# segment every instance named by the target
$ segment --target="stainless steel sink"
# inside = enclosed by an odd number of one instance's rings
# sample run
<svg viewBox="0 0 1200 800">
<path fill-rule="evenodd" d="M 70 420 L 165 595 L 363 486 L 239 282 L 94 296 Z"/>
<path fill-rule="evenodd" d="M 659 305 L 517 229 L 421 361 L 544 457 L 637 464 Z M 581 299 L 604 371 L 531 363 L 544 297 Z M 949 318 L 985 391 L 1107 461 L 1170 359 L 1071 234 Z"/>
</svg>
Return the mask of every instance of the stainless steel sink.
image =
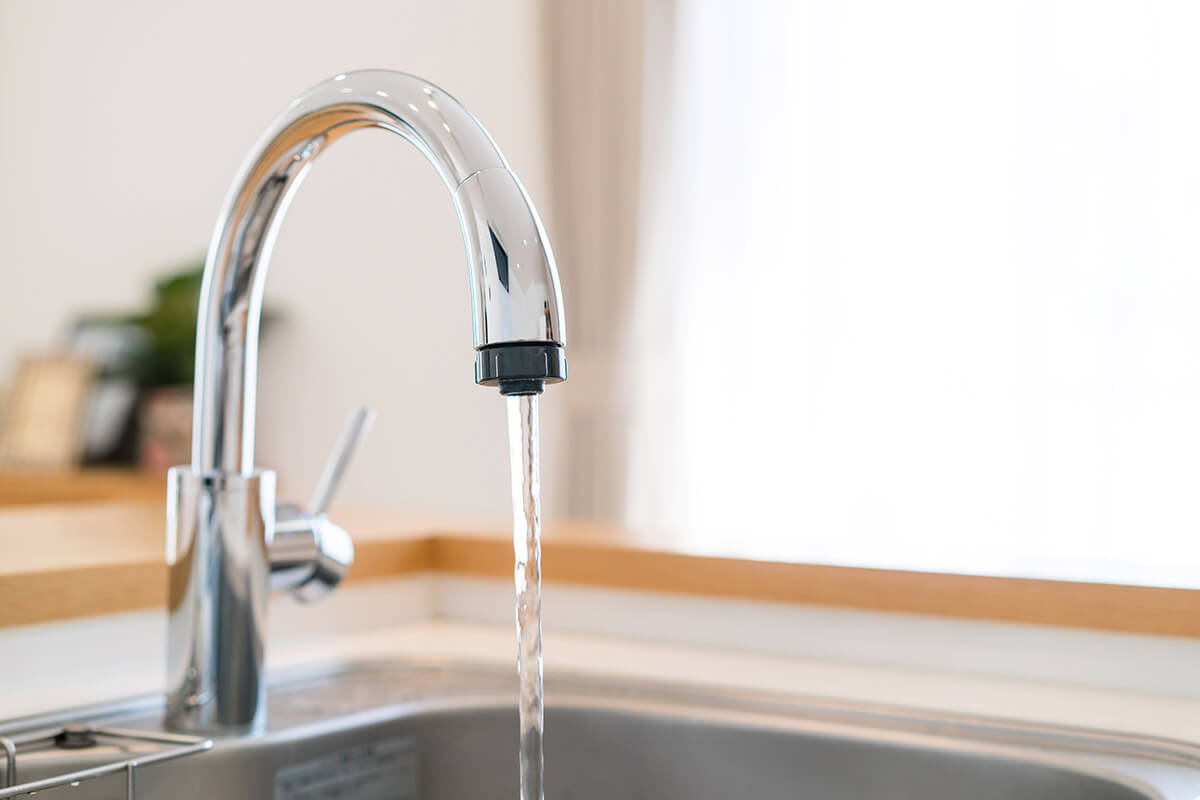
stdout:
<svg viewBox="0 0 1200 800">
<path fill-rule="evenodd" d="M 904 710 L 755 694 L 684 690 L 551 675 L 547 682 L 546 789 L 549 800 L 680 799 L 847 800 L 958 798 L 973 800 L 1133 800 L 1137 799 L 1196 800 L 1200 795 L 1200 747 L 1166 740 L 926 714 Z M 256 800 L 514 800 L 517 796 L 515 678 L 494 668 L 368 661 L 276 676 L 269 696 L 271 728 L 259 736 L 219 740 L 210 751 L 138 768 L 137 798 Z M 90 747 L 67 749 L 53 745 L 17 755 L 21 782 L 152 751 L 151 745 L 127 746 L 99 741 Z M 161 711 L 155 700 L 10 723 L 2 728 L 9 735 L 71 720 L 133 728 L 154 728 Z M 39 793 L 40 800 L 126 798 L 126 776 L 113 775 Z"/>
</svg>

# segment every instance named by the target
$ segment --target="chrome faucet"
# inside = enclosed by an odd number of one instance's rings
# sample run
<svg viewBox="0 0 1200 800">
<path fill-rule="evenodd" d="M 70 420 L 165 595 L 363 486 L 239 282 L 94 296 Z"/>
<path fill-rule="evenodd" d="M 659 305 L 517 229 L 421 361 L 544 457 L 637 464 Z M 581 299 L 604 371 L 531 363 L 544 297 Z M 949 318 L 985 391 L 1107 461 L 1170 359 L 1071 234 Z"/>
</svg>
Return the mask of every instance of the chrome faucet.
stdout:
<svg viewBox="0 0 1200 800">
<path fill-rule="evenodd" d="M 198 320 L 192 463 L 169 472 L 167 519 L 169 596 L 167 724 L 174 729 L 215 733 L 252 731 L 265 724 L 264 641 L 269 588 L 287 588 L 305 600 L 319 596 L 336 584 L 354 560 L 350 537 L 326 518 L 323 505 L 336 482 L 337 468 L 310 510 L 275 502 L 275 473 L 255 466 L 254 433 L 258 334 L 267 264 L 283 212 L 314 159 L 340 136 L 360 128 L 379 127 L 397 134 L 417 147 L 440 173 L 456 206 L 466 246 L 473 308 L 476 382 L 510 394 L 540 393 L 545 385 L 566 378 L 561 293 L 550 244 L 532 202 L 483 126 L 453 97 L 424 79 L 391 71 L 363 71 L 336 75 L 293 100 L 258 141 L 239 172 L 221 210 L 206 261 Z M 352 424 L 337 462 L 341 464 L 362 431 Z"/>
</svg>

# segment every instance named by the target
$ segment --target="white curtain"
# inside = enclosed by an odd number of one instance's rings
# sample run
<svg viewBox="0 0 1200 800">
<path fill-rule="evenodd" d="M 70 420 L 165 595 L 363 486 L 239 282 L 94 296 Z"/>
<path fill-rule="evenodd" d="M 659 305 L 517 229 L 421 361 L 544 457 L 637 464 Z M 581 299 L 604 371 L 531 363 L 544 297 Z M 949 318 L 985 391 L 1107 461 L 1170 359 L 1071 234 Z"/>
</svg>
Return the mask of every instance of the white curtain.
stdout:
<svg viewBox="0 0 1200 800">
<path fill-rule="evenodd" d="M 555 402 L 565 402 L 568 409 L 567 485 L 567 512 L 573 517 L 613 517 L 623 505 L 626 451 L 626 394 L 620 384 L 630 320 L 630 299 L 634 286 L 643 132 L 642 110 L 645 30 L 644 0 L 545 0 L 543 5 L 554 205 L 550 227 L 565 291 L 569 381 L 554 391 Z"/>
<path fill-rule="evenodd" d="M 623 518 L 635 526 L 677 530 L 696 546 L 848 564 L 1200 586 L 1200 227 L 1200 5 L 1184 2 L 1064 0 L 1030 3 L 937 0 L 798 0 L 794 2 L 691 0 L 652 18 L 648 30 L 642 207 L 631 347 L 629 453 Z"/>
</svg>

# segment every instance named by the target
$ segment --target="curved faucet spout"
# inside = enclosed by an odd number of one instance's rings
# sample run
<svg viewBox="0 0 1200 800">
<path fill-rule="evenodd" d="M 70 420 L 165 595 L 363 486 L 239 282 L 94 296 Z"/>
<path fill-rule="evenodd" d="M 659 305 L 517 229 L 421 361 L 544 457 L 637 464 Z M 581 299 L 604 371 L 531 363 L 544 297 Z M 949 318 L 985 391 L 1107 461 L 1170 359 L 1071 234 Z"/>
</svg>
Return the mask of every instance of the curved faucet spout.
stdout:
<svg viewBox="0 0 1200 800">
<path fill-rule="evenodd" d="M 378 70 L 344 73 L 320 84 L 294 100 L 272 124 L 254 148 L 234 181 L 219 217 L 206 261 L 198 325 L 192 467 L 196 472 L 220 471 L 251 475 L 254 468 L 254 430 L 258 332 L 267 265 L 280 221 L 295 190 L 318 154 L 343 135 L 359 128 L 376 127 L 396 133 L 417 147 L 441 174 L 457 209 L 466 246 L 473 308 L 477 382 L 511 393 L 540 392 L 544 383 L 565 379 L 561 291 L 550 245 L 532 202 L 485 129 L 457 100 L 429 82 L 403 73 Z"/>
<path fill-rule="evenodd" d="M 314 159 L 338 138 L 359 128 L 379 127 L 397 134 L 417 147 L 438 170 L 456 205 L 466 246 L 473 308 L 476 381 L 507 394 L 530 394 L 565 378 L 561 290 L 549 242 L 532 202 L 479 122 L 450 95 L 419 77 L 387 71 L 363 71 L 336 76 L 295 99 L 273 123 L 253 149 L 231 187 L 219 217 L 205 265 L 198 320 L 192 465 L 172 468 L 168 474 L 167 545 L 169 611 L 166 721 L 174 729 L 220 733 L 261 729 L 266 722 L 264 659 L 267 602 L 271 586 L 289 589 L 305 600 L 321 595 L 339 581 L 354 559 L 351 537 L 324 517 L 325 490 L 311 509 L 276 501 L 274 472 L 255 469 L 254 436 L 258 336 L 267 266 L 279 224 L 290 200 Z M 360 425 L 336 452 L 334 474 L 339 474 L 362 429 Z"/>
</svg>

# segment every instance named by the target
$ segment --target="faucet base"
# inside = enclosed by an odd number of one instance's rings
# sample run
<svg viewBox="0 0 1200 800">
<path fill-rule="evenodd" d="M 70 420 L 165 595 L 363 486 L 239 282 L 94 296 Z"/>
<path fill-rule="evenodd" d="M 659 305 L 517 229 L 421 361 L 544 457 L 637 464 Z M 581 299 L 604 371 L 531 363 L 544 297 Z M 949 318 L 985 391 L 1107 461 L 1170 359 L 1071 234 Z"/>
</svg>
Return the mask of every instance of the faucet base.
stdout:
<svg viewBox="0 0 1200 800">
<path fill-rule="evenodd" d="M 210 733 L 245 733 L 265 725 L 265 685 L 263 664 L 268 593 L 269 549 L 275 525 L 275 473 L 263 469 L 247 476 L 217 471 L 201 473 L 186 467 L 173 467 L 168 474 L 167 530 L 168 596 L 168 688 L 166 724 L 171 730 Z"/>
</svg>

